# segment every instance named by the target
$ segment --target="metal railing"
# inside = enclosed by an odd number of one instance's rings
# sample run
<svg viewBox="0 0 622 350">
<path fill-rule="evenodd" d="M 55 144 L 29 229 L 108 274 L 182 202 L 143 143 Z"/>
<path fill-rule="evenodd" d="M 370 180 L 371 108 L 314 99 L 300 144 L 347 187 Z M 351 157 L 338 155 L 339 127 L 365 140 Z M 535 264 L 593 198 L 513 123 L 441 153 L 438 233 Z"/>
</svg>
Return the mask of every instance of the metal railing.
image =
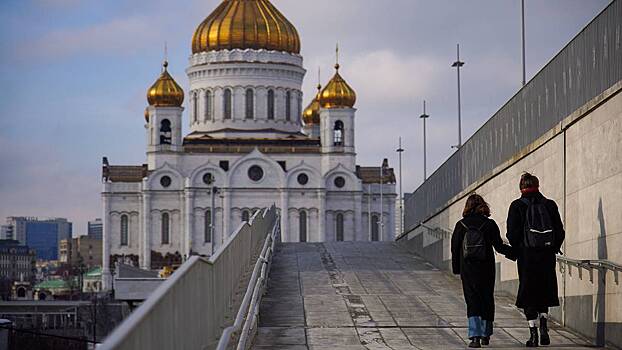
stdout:
<svg viewBox="0 0 622 350">
<path fill-rule="evenodd" d="M 561 255 L 556 256 L 557 261 L 560 265 L 559 268 L 562 273 L 564 272 L 563 267 L 564 265 L 568 266 L 568 274 L 572 276 L 572 267 L 576 267 L 579 275 L 579 279 L 582 279 L 582 271 L 584 270 L 588 272 L 590 282 L 593 282 L 593 272 L 596 270 L 603 272 L 611 271 L 614 275 L 614 280 L 616 284 L 620 283 L 619 275 L 622 271 L 622 266 L 608 260 L 600 259 L 575 259 L 566 257 Z M 418 224 L 426 230 L 427 234 L 440 240 L 451 239 L 452 232 L 447 229 L 439 227 L 432 227 L 424 223 Z M 408 234 L 404 234 L 397 238 L 398 241 L 409 236 Z M 509 244 L 505 239 L 504 238 L 504 243 Z"/>
<path fill-rule="evenodd" d="M 241 305 L 238 311 L 234 324 L 224 330 L 217 346 L 217 350 L 226 350 L 229 346 L 230 341 L 239 335 L 239 339 L 236 348 L 238 350 L 245 350 L 248 341 L 255 330 L 256 318 L 258 314 L 260 302 L 264 292 L 276 241 L 277 241 L 277 236 L 280 232 L 279 222 L 278 219 L 271 233 L 265 241 L 259 258 L 256 263 Z"/>
<path fill-rule="evenodd" d="M 568 273 L 572 277 L 572 267 L 576 267 L 579 275 L 579 279 L 582 279 L 582 271 L 585 270 L 588 272 L 590 282 L 593 282 L 593 273 L 595 269 L 601 272 L 611 271 L 614 275 L 614 280 L 616 284 L 619 284 L 619 273 L 622 272 L 622 265 L 619 265 L 608 260 L 599 259 L 595 260 L 583 259 L 573 259 L 558 255 L 557 258 L 557 262 L 560 263 L 560 272 L 564 272 L 561 267 L 564 265 L 569 266 Z"/>
<path fill-rule="evenodd" d="M 254 266 L 261 248 L 265 246 L 265 240 L 272 239 L 278 220 L 276 206 L 256 212 L 249 223 L 243 223 L 230 237 L 216 254 L 208 259 L 194 256 L 187 260 L 171 277 L 161 284 L 143 304 L 106 338 L 100 349 L 118 349 L 214 349 L 222 333 L 222 329 L 227 326 L 239 301 L 239 291 L 246 287 L 250 269 Z"/>
</svg>

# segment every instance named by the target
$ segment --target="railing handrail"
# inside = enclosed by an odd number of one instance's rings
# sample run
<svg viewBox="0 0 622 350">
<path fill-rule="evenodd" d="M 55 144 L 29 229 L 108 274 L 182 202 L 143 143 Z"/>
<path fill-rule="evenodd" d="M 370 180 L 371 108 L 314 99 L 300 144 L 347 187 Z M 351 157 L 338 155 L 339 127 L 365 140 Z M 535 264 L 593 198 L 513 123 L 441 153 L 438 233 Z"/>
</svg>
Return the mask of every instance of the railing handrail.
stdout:
<svg viewBox="0 0 622 350">
<path fill-rule="evenodd" d="M 224 244 L 219 248 L 218 252 L 208 259 L 200 256 L 192 256 L 185 261 L 170 277 L 163 281 L 141 305 L 125 319 L 121 326 L 117 327 L 111 334 L 107 336 L 102 346 L 103 349 L 115 349 L 120 346 L 141 323 L 147 319 L 150 315 L 168 294 L 172 290 L 174 286 L 183 281 L 187 274 L 190 273 L 197 264 L 205 264 L 215 266 L 219 259 L 241 233 L 246 232 L 243 228 L 246 226 L 252 227 L 251 225 L 260 214 L 265 219 L 272 210 L 276 212 L 276 208 L 273 206 L 264 210 L 258 210 L 249 221 L 242 224 L 231 234 Z M 271 235 L 273 228 L 278 222 L 275 215 L 275 221 L 271 224 L 272 228 L 261 239 L 265 239 Z"/>
<path fill-rule="evenodd" d="M 268 260 L 271 256 L 276 233 L 280 221 L 277 216 L 274 226 L 270 233 L 266 237 L 262 250 L 253 270 L 253 272 L 245 293 L 244 297 L 237 314 L 234 324 L 224 329 L 223 333 L 219 340 L 217 348 L 219 350 L 226 350 L 231 339 L 232 335 L 241 330 L 249 320 L 250 310 L 254 309 L 254 302 L 256 302 L 256 292 L 258 285 L 263 282 L 263 273 L 259 276 L 263 266 L 268 263 Z"/>
<path fill-rule="evenodd" d="M 556 255 L 557 261 L 565 264 L 574 266 L 579 268 L 608 270 L 614 272 L 615 283 L 618 283 L 618 272 L 622 272 L 622 265 L 617 264 L 609 260 L 603 259 L 575 259 L 560 255 Z M 418 225 L 430 231 L 439 232 L 446 236 L 452 234 L 449 230 L 439 227 L 432 227 L 422 222 Z M 407 236 L 406 233 L 396 239 L 398 240 Z M 509 243 L 505 239 L 504 243 Z M 589 277 L 592 279 L 593 275 Z"/>
</svg>

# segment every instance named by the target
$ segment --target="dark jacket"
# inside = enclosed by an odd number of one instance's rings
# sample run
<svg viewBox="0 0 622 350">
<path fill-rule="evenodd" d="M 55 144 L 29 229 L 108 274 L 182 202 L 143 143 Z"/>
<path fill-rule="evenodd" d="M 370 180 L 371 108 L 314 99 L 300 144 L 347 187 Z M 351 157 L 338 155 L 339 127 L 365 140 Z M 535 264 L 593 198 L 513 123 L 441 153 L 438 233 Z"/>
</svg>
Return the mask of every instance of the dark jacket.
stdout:
<svg viewBox="0 0 622 350">
<path fill-rule="evenodd" d="M 556 270 L 556 254 L 562 246 L 565 236 L 563 225 L 556 203 L 538 192 L 523 194 L 521 198 L 543 201 L 553 222 L 553 229 L 555 233 L 555 246 L 550 248 L 524 248 L 524 230 L 527 206 L 522 200 L 517 199 L 510 205 L 507 222 L 507 237 L 510 243 L 515 250 L 518 258 L 519 291 L 518 289 L 516 304 L 519 308 L 559 306 Z"/>
<path fill-rule="evenodd" d="M 479 214 L 474 214 L 466 217 L 461 220 L 466 226 L 480 228 L 485 223 L 481 231 L 483 233 L 486 244 L 486 259 L 483 261 L 464 261 L 462 254 L 463 241 L 466 229 L 460 222 L 456 223 L 452 236 L 451 244 L 452 260 L 452 269 L 454 274 L 460 274 L 463 288 L 464 296 L 467 306 L 467 317 L 480 316 L 486 320 L 493 321 L 495 308 L 494 301 L 495 271 L 496 273 L 494 249 L 501 254 L 511 254 L 512 248 L 502 242 L 499 229 L 495 221 Z"/>
</svg>

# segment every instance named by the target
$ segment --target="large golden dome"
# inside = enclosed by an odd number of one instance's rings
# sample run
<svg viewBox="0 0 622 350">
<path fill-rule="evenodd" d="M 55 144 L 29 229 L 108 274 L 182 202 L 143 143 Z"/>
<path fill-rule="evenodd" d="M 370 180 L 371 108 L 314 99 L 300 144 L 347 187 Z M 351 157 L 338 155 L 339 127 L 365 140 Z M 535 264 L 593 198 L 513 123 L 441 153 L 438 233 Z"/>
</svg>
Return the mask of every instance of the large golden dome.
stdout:
<svg viewBox="0 0 622 350">
<path fill-rule="evenodd" d="M 335 64 L 336 71 L 334 76 L 320 93 L 320 104 L 322 108 L 352 108 L 356 101 L 356 93 L 339 74 L 339 64 Z"/>
<path fill-rule="evenodd" d="M 300 40 L 296 28 L 267 0 L 225 0 L 197 27 L 192 40 L 192 54 L 208 51 L 228 49 L 262 49 L 280 51 L 298 54 L 300 50 Z"/>
<path fill-rule="evenodd" d="M 319 83 L 317 87 L 318 91 L 314 98 L 311 102 L 305 109 L 302 116 L 305 125 L 315 125 L 313 124 L 320 125 L 320 99 L 321 85 Z"/>
<path fill-rule="evenodd" d="M 149 89 L 147 94 L 147 98 L 150 106 L 163 107 L 181 107 L 184 100 L 184 90 L 179 86 L 168 72 L 167 69 L 169 63 L 165 61 L 163 65 L 163 71 L 160 76 L 156 81 Z"/>
</svg>

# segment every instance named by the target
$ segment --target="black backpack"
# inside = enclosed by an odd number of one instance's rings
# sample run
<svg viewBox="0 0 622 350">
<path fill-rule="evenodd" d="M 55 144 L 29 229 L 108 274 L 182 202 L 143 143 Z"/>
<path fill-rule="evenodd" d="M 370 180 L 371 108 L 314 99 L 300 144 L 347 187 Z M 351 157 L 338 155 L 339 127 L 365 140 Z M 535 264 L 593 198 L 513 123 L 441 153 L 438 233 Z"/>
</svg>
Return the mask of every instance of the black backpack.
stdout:
<svg viewBox="0 0 622 350">
<path fill-rule="evenodd" d="M 546 200 L 535 199 L 531 201 L 526 198 L 521 198 L 521 201 L 527 205 L 526 215 L 524 225 L 524 247 L 529 248 L 552 248 L 555 243 L 555 232 L 553 228 L 553 222 L 548 209 L 546 206 Z"/>
<path fill-rule="evenodd" d="M 478 228 L 467 226 L 461 219 L 460 223 L 465 227 L 466 231 L 463 240 L 463 251 L 462 255 L 464 260 L 475 261 L 482 261 L 486 259 L 486 241 L 484 235 L 482 231 L 487 222 L 485 222 Z"/>
</svg>

